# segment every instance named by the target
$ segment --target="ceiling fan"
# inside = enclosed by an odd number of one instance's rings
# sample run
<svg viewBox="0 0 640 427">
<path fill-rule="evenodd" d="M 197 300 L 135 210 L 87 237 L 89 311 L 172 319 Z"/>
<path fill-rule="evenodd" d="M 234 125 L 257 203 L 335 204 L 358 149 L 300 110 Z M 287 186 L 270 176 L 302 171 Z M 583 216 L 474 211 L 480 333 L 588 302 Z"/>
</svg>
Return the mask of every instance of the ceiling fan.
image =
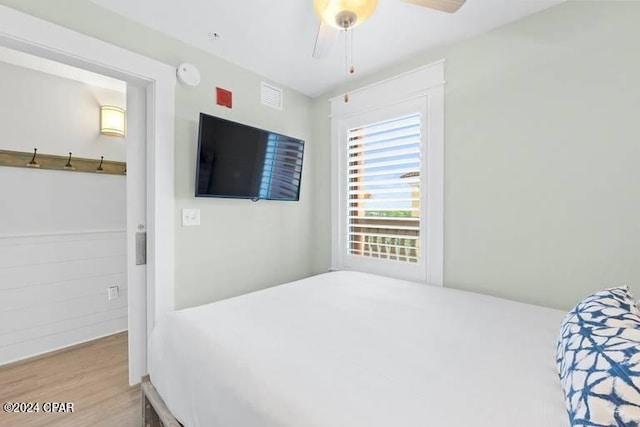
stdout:
<svg viewBox="0 0 640 427">
<path fill-rule="evenodd" d="M 317 35 L 313 53 L 313 58 L 323 58 L 327 56 L 337 41 L 341 31 L 351 30 L 359 25 L 372 15 L 377 5 L 377 0 L 314 0 L 313 3 L 316 14 L 321 18 L 321 22 Z M 466 0 L 400 0 L 428 8 L 450 13 L 454 13 L 464 4 Z"/>
</svg>

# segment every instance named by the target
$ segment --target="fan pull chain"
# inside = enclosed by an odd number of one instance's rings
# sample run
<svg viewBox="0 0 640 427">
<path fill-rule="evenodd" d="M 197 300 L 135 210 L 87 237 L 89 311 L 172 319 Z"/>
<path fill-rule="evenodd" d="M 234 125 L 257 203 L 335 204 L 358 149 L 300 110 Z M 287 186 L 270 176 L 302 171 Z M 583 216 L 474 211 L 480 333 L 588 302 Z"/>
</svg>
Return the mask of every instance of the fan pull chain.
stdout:
<svg viewBox="0 0 640 427">
<path fill-rule="evenodd" d="M 348 83 L 349 53 L 349 45 L 348 40 L 349 32 L 348 28 L 345 28 L 344 38 L 345 42 L 345 55 L 344 59 L 345 61 L 344 65 L 345 75 L 345 87 L 344 102 L 347 103 L 349 102 Z"/>
<path fill-rule="evenodd" d="M 349 75 L 354 74 L 355 70 L 353 63 L 353 30 L 348 28 L 345 31 L 345 90 L 344 101 L 345 103 L 349 102 L 349 85 L 348 83 L 349 79 Z"/>
<path fill-rule="evenodd" d="M 350 60 L 351 64 L 349 70 L 349 74 L 354 74 L 355 70 L 354 65 L 354 53 L 353 55 L 354 49 L 354 32 L 352 29 L 350 32 Z"/>
</svg>

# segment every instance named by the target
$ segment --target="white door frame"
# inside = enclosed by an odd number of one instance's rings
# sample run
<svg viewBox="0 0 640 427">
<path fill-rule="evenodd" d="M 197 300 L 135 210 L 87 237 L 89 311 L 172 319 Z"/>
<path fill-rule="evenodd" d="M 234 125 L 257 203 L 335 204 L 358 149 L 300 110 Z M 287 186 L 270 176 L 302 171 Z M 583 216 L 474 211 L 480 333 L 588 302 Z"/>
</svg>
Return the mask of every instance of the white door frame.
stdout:
<svg viewBox="0 0 640 427">
<path fill-rule="evenodd" d="M 142 376 L 147 373 L 148 346 L 146 340 L 140 340 L 139 336 L 148 336 L 151 330 L 147 328 L 147 300 L 148 290 L 146 265 L 137 265 L 137 236 L 139 232 L 147 232 L 147 215 L 146 160 L 147 154 L 146 133 L 147 121 L 146 106 L 147 92 L 146 87 L 138 87 L 127 83 L 126 94 L 127 101 L 126 106 L 127 113 L 126 134 L 126 153 L 127 169 L 126 198 L 127 204 L 126 208 L 127 250 L 128 329 L 129 381 L 131 385 L 136 384 Z"/>
<path fill-rule="evenodd" d="M 147 329 L 149 334 L 160 314 L 174 310 L 174 167 L 175 69 L 171 66 L 4 6 L 0 4 L 0 45 L 123 80 L 135 85 L 146 87 L 147 117 L 146 155 L 147 179 Z M 145 360 L 143 366 L 130 367 L 130 371 L 147 373 Z M 138 338 L 147 341 L 148 335 Z M 127 210 L 134 204 L 127 202 Z"/>
</svg>

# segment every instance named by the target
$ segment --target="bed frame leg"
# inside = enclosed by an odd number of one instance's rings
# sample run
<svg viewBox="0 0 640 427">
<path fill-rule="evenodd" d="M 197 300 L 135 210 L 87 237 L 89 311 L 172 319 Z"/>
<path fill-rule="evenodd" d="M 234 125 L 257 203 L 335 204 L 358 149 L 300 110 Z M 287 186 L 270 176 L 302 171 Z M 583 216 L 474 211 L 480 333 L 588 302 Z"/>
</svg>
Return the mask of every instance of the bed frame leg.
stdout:
<svg viewBox="0 0 640 427">
<path fill-rule="evenodd" d="M 142 412 L 143 416 L 142 423 L 143 427 L 162 427 L 159 417 L 149 401 L 144 393 L 142 393 L 142 406 L 143 404 Z"/>
<path fill-rule="evenodd" d="M 142 378 L 141 388 L 142 396 L 142 427 L 181 427 L 181 425 L 172 415 L 164 403 L 151 382 L 148 375 Z"/>
</svg>

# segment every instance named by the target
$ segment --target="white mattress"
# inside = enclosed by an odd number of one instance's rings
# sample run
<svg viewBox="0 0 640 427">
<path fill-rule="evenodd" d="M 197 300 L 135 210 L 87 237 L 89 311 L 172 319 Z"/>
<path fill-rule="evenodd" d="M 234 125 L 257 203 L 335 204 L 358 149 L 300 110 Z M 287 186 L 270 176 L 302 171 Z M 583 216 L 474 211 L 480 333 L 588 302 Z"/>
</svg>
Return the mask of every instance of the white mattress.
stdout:
<svg viewBox="0 0 640 427">
<path fill-rule="evenodd" d="M 267 426 L 292 427 L 393 427 L 565 427 L 569 425 L 554 361 L 555 342 L 564 312 L 470 293 L 354 272 L 334 272 L 195 308 L 173 312 L 159 322 L 150 341 L 150 378 L 174 416 L 186 426 L 260 427 Z"/>
</svg>

